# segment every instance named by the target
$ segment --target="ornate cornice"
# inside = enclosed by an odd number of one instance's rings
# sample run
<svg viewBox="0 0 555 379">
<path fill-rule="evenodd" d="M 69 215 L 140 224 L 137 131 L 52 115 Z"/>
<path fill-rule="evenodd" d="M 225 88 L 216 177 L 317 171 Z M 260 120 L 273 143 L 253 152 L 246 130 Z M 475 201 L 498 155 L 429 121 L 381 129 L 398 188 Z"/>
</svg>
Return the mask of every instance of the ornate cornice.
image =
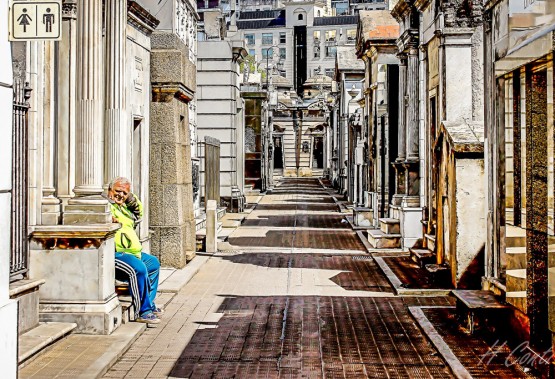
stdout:
<svg viewBox="0 0 555 379">
<path fill-rule="evenodd" d="M 62 15 L 63 19 L 76 19 L 77 15 L 77 0 L 65 0 L 62 5 Z"/>
<path fill-rule="evenodd" d="M 159 25 L 160 21 L 153 16 L 144 8 L 135 1 L 129 0 L 127 2 L 128 15 L 127 20 L 128 24 L 132 26 L 136 29 L 140 31 L 147 36 L 151 34 L 156 28 Z"/>
<path fill-rule="evenodd" d="M 169 83 L 152 83 L 152 102 L 169 102 L 175 99 L 184 103 L 189 103 L 194 97 L 194 91 L 184 85 L 180 83 Z"/>
</svg>

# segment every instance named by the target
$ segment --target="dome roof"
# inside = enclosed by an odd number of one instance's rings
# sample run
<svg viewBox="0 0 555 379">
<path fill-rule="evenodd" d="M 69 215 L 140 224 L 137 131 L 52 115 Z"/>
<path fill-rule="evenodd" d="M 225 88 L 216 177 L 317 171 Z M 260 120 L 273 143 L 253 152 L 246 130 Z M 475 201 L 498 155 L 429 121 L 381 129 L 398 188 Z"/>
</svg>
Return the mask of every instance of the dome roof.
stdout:
<svg viewBox="0 0 555 379">
<path fill-rule="evenodd" d="M 305 81 L 304 85 L 305 87 L 316 86 L 325 85 L 323 86 L 329 85 L 330 87 L 332 83 L 332 79 L 328 76 L 323 74 L 316 74 Z"/>
<path fill-rule="evenodd" d="M 292 86 L 292 84 L 284 77 L 280 75 L 275 74 L 270 76 L 271 83 L 276 87 L 277 87 L 284 88 L 282 87 L 291 88 Z"/>
</svg>

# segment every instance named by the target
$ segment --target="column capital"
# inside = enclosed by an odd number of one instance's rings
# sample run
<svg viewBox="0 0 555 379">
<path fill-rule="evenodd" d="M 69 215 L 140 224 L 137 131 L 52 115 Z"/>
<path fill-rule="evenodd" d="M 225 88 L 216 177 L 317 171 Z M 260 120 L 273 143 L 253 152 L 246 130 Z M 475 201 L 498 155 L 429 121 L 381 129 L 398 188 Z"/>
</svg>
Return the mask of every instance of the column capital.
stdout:
<svg viewBox="0 0 555 379">
<path fill-rule="evenodd" d="M 63 19 L 76 19 L 77 15 L 77 0 L 64 0 L 62 6 L 62 15 Z"/>
<path fill-rule="evenodd" d="M 406 66 L 407 64 L 407 54 L 403 52 L 401 52 L 396 55 L 399 60 L 399 65 L 402 66 Z"/>
</svg>

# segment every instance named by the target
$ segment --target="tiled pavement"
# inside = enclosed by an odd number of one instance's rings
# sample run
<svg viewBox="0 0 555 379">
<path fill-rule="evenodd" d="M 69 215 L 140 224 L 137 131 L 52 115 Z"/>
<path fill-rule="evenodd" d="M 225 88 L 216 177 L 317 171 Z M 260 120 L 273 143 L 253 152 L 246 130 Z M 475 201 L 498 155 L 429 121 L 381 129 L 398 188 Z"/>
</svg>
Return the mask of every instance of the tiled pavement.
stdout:
<svg viewBox="0 0 555 379">
<path fill-rule="evenodd" d="M 369 259 L 355 233 L 344 227 L 333 201 L 315 179 L 293 179 L 284 182 L 270 195 L 265 196 L 243 225 L 230 236 L 228 250 L 211 257 L 198 273 L 170 303 L 159 327 L 147 329 L 105 376 L 111 378 L 401 378 L 449 378 L 453 376 L 442 359 L 423 334 L 408 311 L 408 306 L 446 306 L 454 304 L 449 297 L 396 297 L 374 262 Z M 482 370 L 482 377 L 499 377 Z"/>
</svg>

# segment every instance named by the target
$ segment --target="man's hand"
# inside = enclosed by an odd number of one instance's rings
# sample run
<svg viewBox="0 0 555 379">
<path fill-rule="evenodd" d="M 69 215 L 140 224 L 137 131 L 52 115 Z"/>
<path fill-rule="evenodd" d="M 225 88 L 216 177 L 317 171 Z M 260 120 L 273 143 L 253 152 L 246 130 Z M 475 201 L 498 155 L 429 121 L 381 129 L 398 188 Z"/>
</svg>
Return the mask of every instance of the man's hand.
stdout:
<svg viewBox="0 0 555 379">
<path fill-rule="evenodd" d="M 130 192 L 125 201 L 125 204 L 128 210 L 132 212 L 134 216 L 138 219 L 141 217 L 139 205 L 137 199 L 134 194 Z"/>
</svg>

